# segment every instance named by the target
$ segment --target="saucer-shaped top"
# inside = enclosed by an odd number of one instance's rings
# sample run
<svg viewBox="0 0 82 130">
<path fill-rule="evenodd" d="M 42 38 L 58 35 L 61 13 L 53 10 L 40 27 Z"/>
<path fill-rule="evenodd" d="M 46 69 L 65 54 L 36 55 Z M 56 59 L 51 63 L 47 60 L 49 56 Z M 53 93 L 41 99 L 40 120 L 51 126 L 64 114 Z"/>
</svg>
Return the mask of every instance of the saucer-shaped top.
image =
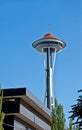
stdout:
<svg viewBox="0 0 82 130">
<path fill-rule="evenodd" d="M 52 53 L 57 52 L 63 49 L 66 45 L 67 44 L 63 41 L 57 38 L 52 34 L 48 33 L 49 34 L 45 34 L 43 38 L 36 40 L 38 41 L 33 42 L 32 46 L 35 48 L 37 49 L 35 50 L 38 50 L 40 52 L 45 52 L 46 54 L 46 51 L 49 47 L 50 49 L 52 52 Z"/>
</svg>

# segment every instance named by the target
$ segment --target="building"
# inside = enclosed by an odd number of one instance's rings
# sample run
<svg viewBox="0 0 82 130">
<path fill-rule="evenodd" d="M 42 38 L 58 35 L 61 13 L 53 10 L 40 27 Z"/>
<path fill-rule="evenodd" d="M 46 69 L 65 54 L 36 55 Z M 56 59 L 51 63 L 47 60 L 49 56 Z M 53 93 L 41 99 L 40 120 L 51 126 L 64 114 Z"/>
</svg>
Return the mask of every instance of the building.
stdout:
<svg viewBox="0 0 82 130">
<path fill-rule="evenodd" d="M 5 115 L 4 126 L 4 130 L 51 130 L 50 124 L 51 120 L 51 112 L 48 108 L 44 106 L 42 102 L 35 97 L 28 89 L 24 88 L 17 88 L 13 89 L 4 89 L 3 106 L 3 110 L 6 116 Z"/>
</svg>

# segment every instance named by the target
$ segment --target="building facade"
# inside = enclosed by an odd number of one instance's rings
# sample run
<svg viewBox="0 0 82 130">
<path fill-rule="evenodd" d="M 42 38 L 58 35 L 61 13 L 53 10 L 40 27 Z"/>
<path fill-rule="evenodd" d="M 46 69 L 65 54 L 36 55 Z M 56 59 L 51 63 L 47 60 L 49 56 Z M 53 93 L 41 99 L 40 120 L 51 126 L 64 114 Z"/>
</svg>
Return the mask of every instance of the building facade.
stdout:
<svg viewBox="0 0 82 130">
<path fill-rule="evenodd" d="M 51 130 L 50 123 L 51 125 L 51 112 L 48 108 L 44 106 L 44 104 L 33 95 L 28 89 L 24 88 L 16 88 L 14 89 L 4 89 L 3 104 L 3 110 L 5 114 L 4 126 L 4 130 Z"/>
</svg>

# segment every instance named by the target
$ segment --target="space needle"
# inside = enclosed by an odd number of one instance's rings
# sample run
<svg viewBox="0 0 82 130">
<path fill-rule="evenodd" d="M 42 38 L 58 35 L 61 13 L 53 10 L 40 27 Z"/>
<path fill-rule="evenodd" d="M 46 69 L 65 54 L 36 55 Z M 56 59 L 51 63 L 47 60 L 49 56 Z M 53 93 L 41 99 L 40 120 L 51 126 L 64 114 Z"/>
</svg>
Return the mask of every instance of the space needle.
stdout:
<svg viewBox="0 0 82 130">
<path fill-rule="evenodd" d="M 43 53 L 44 57 L 44 66 L 46 74 L 46 89 L 45 94 L 46 104 L 47 106 L 51 111 L 54 107 L 54 88 L 53 83 L 54 69 L 56 57 L 56 53 L 62 50 L 66 45 L 67 44 L 63 41 L 57 38 L 52 34 L 50 33 L 46 34 L 45 33 L 44 37 L 39 39 L 34 42 L 33 42 L 32 46 L 38 51 L 42 53 Z"/>
</svg>

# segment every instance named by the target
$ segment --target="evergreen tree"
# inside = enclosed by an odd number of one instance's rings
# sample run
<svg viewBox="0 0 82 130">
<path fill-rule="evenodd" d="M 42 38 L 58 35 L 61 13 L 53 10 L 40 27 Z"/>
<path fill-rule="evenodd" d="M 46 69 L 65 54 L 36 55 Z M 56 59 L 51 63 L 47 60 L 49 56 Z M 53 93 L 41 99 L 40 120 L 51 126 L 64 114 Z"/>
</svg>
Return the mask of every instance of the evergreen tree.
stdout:
<svg viewBox="0 0 82 130">
<path fill-rule="evenodd" d="M 1 86 L 0 89 L 0 130 L 4 130 L 3 125 L 3 121 L 5 116 L 3 112 L 2 111 L 2 107 L 3 95 L 3 91 L 1 90 Z"/>
<path fill-rule="evenodd" d="M 77 126 L 76 127 L 76 129 L 74 130 L 78 130 L 79 127 L 79 130 L 82 129 L 82 96 L 81 94 L 77 100 L 77 104 L 71 106 L 72 108 L 73 109 L 69 112 L 73 114 L 69 117 L 72 118 L 73 122 L 73 125 Z M 81 89 L 80 91 L 82 91 Z"/>
<path fill-rule="evenodd" d="M 52 117 L 51 130 L 64 130 L 65 123 L 65 119 L 64 114 L 63 107 L 60 103 L 59 105 L 57 99 L 55 99 L 55 107 L 52 112 Z"/>
</svg>

